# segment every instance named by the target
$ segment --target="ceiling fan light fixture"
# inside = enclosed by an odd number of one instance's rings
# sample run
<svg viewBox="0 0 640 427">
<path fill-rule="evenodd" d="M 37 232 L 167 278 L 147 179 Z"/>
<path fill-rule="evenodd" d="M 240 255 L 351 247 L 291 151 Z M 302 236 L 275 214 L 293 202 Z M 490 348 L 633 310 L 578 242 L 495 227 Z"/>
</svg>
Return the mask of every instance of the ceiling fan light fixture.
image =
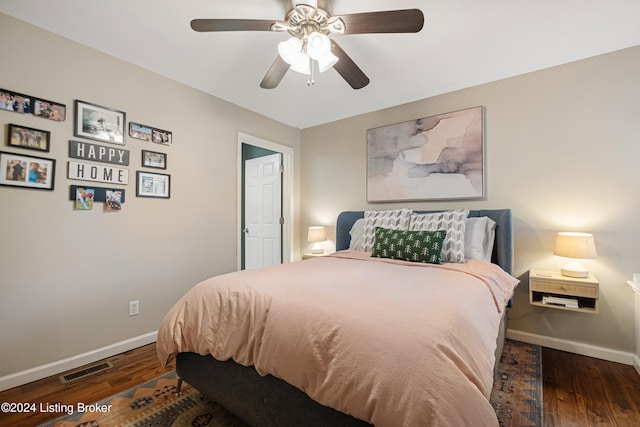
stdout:
<svg viewBox="0 0 640 427">
<path fill-rule="evenodd" d="M 317 9 L 317 0 L 292 0 L 292 4 L 293 8 L 295 8 L 301 5 L 304 5 L 309 6 L 314 9 Z"/>
<path fill-rule="evenodd" d="M 294 71 L 305 74 L 310 74 L 311 70 L 310 71 L 309 57 L 302 52 L 303 45 L 301 40 L 295 37 L 292 37 L 278 44 L 278 51 L 280 56 L 286 63 L 290 65 L 290 68 Z"/>
</svg>

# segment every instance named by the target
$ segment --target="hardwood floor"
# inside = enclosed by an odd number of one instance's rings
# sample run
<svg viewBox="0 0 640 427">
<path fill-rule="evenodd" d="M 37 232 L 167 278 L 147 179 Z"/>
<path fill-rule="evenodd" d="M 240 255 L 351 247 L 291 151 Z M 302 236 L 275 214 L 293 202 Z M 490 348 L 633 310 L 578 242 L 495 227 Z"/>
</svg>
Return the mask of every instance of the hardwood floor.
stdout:
<svg viewBox="0 0 640 427">
<path fill-rule="evenodd" d="M 563 427 L 568 426 L 578 426 L 582 427 L 599 426 L 640 427 L 640 376 L 632 366 L 602 360 L 546 348 L 543 348 L 542 359 L 543 381 L 543 402 L 545 426 Z"/>
<path fill-rule="evenodd" d="M 640 426 L 640 375 L 630 366 L 544 348 L 542 355 L 544 391 L 544 425 L 548 427 L 565 427 L 610 426 L 625 427 Z M 114 368 L 64 385 L 55 376 L 8 390 L 0 393 L 0 402 L 57 403 L 68 404 L 93 403 L 156 377 L 176 367 L 172 365 L 165 370 L 161 369 L 155 351 L 155 345 L 151 344 L 110 358 Z M 32 427 L 65 414 L 36 411 L 28 414 L 14 414 L 0 413 L 0 426 L 17 426 Z"/>
<path fill-rule="evenodd" d="M 0 402 L 10 402 L 35 403 L 38 407 L 35 412 L 25 413 L 6 413 L 0 412 L 0 426 L 16 426 L 33 427 L 64 415 L 65 413 L 40 412 L 39 404 L 56 403 L 75 406 L 79 402 L 88 404 L 96 402 L 159 376 L 174 369 L 176 365 L 173 363 L 165 369 L 161 369 L 154 343 L 112 357 L 107 359 L 113 364 L 113 368 L 64 384 L 60 382 L 59 377 L 65 373 L 47 378 L 5 391 L 0 393 Z"/>
</svg>

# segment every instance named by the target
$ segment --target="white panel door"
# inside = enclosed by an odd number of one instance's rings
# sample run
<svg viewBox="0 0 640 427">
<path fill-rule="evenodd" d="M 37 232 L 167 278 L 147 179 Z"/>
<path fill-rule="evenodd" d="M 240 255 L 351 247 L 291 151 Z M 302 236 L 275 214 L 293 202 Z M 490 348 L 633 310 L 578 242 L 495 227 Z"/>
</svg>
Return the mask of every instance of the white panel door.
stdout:
<svg viewBox="0 0 640 427">
<path fill-rule="evenodd" d="M 280 221 L 281 215 L 281 153 L 271 155 L 245 161 L 245 269 L 259 268 L 278 264 L 282 262 L 281 248 L 282 228 Z"/>
</svg>

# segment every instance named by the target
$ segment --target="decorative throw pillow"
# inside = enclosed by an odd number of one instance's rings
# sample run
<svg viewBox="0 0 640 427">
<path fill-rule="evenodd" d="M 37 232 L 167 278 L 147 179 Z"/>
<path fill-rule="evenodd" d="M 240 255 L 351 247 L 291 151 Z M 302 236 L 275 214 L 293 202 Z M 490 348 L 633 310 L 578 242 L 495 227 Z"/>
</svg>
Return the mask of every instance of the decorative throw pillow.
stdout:
<svg viewBox="0 0 640 427">
<path fill-rule="evenodd" d="M 399 210 L 375 211 L 365 211 L 364 218 L 365 219 L 362 246 L 361 250 L 365 252 L 371 252 L 375 235 L 375 227 L 380 227 L 397 230 L 399 229 L 406 230 L 408 229 L 412 210 L 408 209 L 397 209 Z"/>
<path fill-rule="evenodd" d="M 464 249 L 465 229 L 468 213 L 468 209 L 459 209 L 444 212 L 424 214 L 412 214 L 409 229 L 414 230 L 432 231 L 439 230 L 446 230 L 447 236 L 444 241 L 441 257 L 441 262 L 465 263 Z"/>
<path fill-rule="evenodd" d="M 417 262 L 436 264 L 440 264 L 441 254 L 443 243 L 447 234 L 445 230 L 429 231 L 392 230 L 379 227 L 376 227 L 374 244 L 372 250 L 372 256 L 375 257 L 395 259 Z"/>
</svg>

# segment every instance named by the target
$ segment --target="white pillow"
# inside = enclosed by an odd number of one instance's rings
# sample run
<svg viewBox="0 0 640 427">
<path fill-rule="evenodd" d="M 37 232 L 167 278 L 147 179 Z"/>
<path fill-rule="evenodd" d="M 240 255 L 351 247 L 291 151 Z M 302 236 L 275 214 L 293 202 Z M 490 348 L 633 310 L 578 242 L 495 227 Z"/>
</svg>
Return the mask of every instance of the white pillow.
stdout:
<svg viewBox="0 0 640 427">
<path fill-rule="evenodd" d="M 465 232 L 465 258 L 478 260 L 487 262 L 491 262 L 491 258 L 494 244 L 496 222 L 487 217 L 467 217 Z"/>
<path fill-rule="evenodd" d="M 429 231 L 444 230 L 448 233 L 444 241 L 441 256 L 441 262 L 465 263 L 465 228 L 469 209 L 459 209 L 444 212 L 424 214 L 411 214 L 409 230 Z"/>
<path fill-rule="evenodd" d="M 361 219 L 356 220 L 351 229 L 349 233 L 351 237 L 350 239 L 349 250 L 362 251 L 363 244 L 364 224 L 364 218 L 359 218 Z"/>
<path fill-rule="evenodd" d="M 381 227 L 396 230 L 408 230 L 412 210 L 403 208 L 403 209 L 380 211 L 365 211 L 364 216 L 364 227 L 362 251 L 366 252 L 370 252 L 372 249 L 375 236 L 375 227 Z"/>
</svg>

